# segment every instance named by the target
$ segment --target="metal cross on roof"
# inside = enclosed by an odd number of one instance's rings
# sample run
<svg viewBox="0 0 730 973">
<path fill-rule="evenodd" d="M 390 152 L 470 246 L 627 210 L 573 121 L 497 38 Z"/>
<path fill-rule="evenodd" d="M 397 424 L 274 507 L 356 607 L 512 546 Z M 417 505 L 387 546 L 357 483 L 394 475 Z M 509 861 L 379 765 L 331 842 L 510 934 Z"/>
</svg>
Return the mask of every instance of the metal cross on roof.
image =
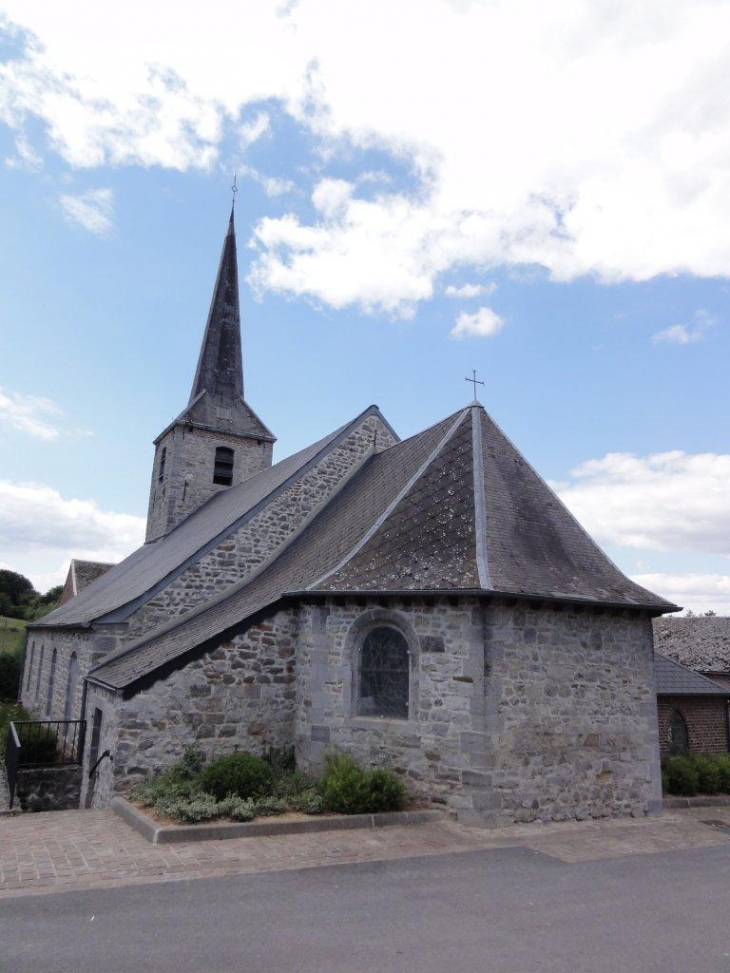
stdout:
<svg viewBox="0 0 730 973">
<path fill-rule="evenodd" d="M 238 191 L 237 184 L 237 175 L 238 174 L 234 173 L 233 178 L 233 182 L 231 186 L 232 198 L 232 206 L 235 206 L 235 196 Z"/>
<path fill-rule="evenodd" d="M 478 401 L 476 390 L 476 386 L 479 384 L 484 386 L 485 382 L 480 380 L 476 380 L 476 371 L 472 369 L 472 378 L 465 377 L 465 380 L 473 384 L 474 392 L 474 401 Z"/>
</svg>

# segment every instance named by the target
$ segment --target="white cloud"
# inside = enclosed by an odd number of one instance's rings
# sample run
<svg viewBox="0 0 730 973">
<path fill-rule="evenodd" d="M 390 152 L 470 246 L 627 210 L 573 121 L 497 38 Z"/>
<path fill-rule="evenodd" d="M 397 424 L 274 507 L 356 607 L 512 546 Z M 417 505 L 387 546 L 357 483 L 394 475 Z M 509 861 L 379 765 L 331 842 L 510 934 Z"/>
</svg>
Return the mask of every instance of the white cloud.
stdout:
<svg viewBox="0 0 730 973">
<path fill-rule="evenodd" d="M 15 429 L 39 439 L 50 441 L 57 439 L 62 433 L 61 426 L 52 419 L 63 415 L 63 411 L 53 402 L 47 398 L 20 393 L 0 387 L 0 423 L 5 423 Z"/>
<path fill-rule="evenodd" d="M 295 187 L 294 181 L 277 177 L 266 176 L 250 166 L 243 166 L 240 170 L 241 174 L 248 176 L 261 185 L 268 197 L 275 197 L 293 191 Z"/>
<path fill-rule="evenodd" d="M 22 483 L 0 480 L 0 547 L 7 562 L 19 565 L 33 557 L 45 564 L 54 563 L 67 565 L 72 557 L 111 562 L 121 560 L 144 541 L 145 519 L 136 516 L 102 511 L 92 499 L 65 499 L 54 488 L 38 483 Z M 48 577 L 52 579 L 50 584 L 57 583 L 62 569 L 57 573 L 35 573 L 47 587 Z M 16 566 L 12 570 L 26 571 Z"/>
<path fill-rule="evenodd" d="M 705 337 L 706 331 L 716 323 L 716 319 L 703 309 L 699 309 L 693 316 L 693 323 L 690 325 L 676 324 L 651 336 L 654 342 L 665 342 L 684 345 L 696 342 Z"/>
<path fill-rule="evenodd" d="M 489 307 L 482 307 L 472 314 L 464 312 L 458 317 L 455 325 L 449 335 L 456 339 L 461 339 L 475 337 L 491 337 L 497 334 L 504 326 L 504 320 Z"/>
<path fill-rule="evenodd" d="M 348 304 L 405 314 L 433 294 L 435 278 L 447 270 L 526 264 L 543 265 L 556 281 L 591 273 L 603 281 L 646 280 L 660 274 L 730 275 L 730 100 L 730 4 L 713 0 L 669 0 L 659 3 L 522 0 L 447 4 L 439 0 L 374 0 L 237 3 L 221 0 L 213 18 L 205 6 L 172 4 L 172 0 L 114 8 L 81 0 L 49 5 L 6 0 L 6 15 L 38 36 L 21 55 L 0 66 L 0 116 L 23 139 L 43 125 L 49 147 L 73 166 L 134 165 L 208 169 L 216 162 L 227 124 L 238 126 L 249 108 L 271 100 L 315 135 L 325 161 L 358 146 L 389 152 L 414 174 L 411 186 L 366 202 L 353 197 L 336 213 L 320 211 L 313 225 L 302 225 L 296 213 L 260 223 L 255 236 L 262 250 L 255 272 L 258 286 L 316 298 L 339 308 Z M 381 283 L 363 269 L 362 257 L 375 253 Z M 344 279 L 337 287 L 325 281 L 334 272 Z M 36 153 L 43 136 L 33 135 Z"/>
<path fill-rule="evenodd" d="M 259 140 L 263 135 L 269 132 L 271 127 L 269 114 L 260 111 L 251 122 L 243 124 L 239 127 L 239 136 L 242 148 L 246 149 L 255 142 Z"/>
<path fill-rule="evenodd" d="M 696 613 L 701 613 L 711 610 L 723 615 L 730 614 L 730 575 L 712 574 L 677 574 L 647 573 L 631 576 L 635 582 L 684 608 L 689 609 Z"/>
<path fill-rule="evenodd" d="M 112 227 L 112 221 L 114 197 L 113 191 L 108 188 L 100 188 L 77 195 L 60 195 L 61 206 L 68 221 L 82 227 L 90 232 L 100 236 L 108 234 Z"/>
<path fill-rule="evenodd" d="M 450 285 L 445 288 L 445 296 L 458 299 L 468 299 L 492 294 L 497 290 L 497 286 L 494 282 L 487 284 L 474 284 L 468 283 L 461 286 Z"/>
<path fill-rule="evenodd" d="M 571 471 L 570 482 L 553 485 L 562 499 L 591 535 L 601 543 L 664 551 L 694 551 L 730 556 L 730 455 L 709 453 L 690 455 L 679 450 L 642 457 L 621 453 L 613 453 L 581 464 Z"/>
</svg>

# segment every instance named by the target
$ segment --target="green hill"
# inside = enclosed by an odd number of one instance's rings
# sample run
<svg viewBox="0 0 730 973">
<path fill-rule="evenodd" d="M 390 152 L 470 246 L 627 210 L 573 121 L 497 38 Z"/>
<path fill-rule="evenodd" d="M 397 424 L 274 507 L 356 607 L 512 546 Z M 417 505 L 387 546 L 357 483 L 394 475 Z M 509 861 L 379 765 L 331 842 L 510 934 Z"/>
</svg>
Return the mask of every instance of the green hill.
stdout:
<svg viewBox="0 0 730 973">
<path fill-rule="evenodd" d="M 24 620 L 0 616 L 0 652 L 19 650 L 22 645 L 25 633 L 26 624 Z"/>
</svg>

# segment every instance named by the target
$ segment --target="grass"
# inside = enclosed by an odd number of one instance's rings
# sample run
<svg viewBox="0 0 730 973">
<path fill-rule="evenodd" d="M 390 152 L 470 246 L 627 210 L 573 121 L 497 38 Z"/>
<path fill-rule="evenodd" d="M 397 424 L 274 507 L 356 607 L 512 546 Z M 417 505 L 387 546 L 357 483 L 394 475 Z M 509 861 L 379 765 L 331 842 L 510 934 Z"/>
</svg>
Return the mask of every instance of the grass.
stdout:
<svg viewBox="0 0 730 973">
<path fill-rule="evenodd" d="M 25 634 L 26 624 L 25 620 L 0 616 L 0 652 L 15 651 L 21 648 Z"/>
</svg>

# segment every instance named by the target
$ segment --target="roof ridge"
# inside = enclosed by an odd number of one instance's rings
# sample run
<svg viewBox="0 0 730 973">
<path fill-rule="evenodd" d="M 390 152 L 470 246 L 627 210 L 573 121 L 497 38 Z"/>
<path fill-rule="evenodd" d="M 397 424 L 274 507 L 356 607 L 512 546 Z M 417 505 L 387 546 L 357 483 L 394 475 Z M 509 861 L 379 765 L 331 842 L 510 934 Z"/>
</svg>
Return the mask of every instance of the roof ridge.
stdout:
<svg viewBox="0 0 730 973">
<path fill-rule="evenodd" d="M 363 548 L 408 494 L 455 433 L 470 410 L 469 406 L 458 413 L 458 417 L 418 469 L 352 549 L 338 564 L 319 578 L 313 584 L 307 585 L 307 590 L 315 589 L 328 578 L 337 573 Z M 420 435 L 429 430 L 424 430 Z"/>
<path fill-rule="evenodd" d="M 487 519 L 481 421 L 479 411 L 474 416 L 475 404 L 470 407 L 472 426 L 473 476 L 475 523 L 475 549 L 479 583 L 482 588 L 491 589 L 492 585 L 488 561 L 487 538 Z"/>
</svg>

